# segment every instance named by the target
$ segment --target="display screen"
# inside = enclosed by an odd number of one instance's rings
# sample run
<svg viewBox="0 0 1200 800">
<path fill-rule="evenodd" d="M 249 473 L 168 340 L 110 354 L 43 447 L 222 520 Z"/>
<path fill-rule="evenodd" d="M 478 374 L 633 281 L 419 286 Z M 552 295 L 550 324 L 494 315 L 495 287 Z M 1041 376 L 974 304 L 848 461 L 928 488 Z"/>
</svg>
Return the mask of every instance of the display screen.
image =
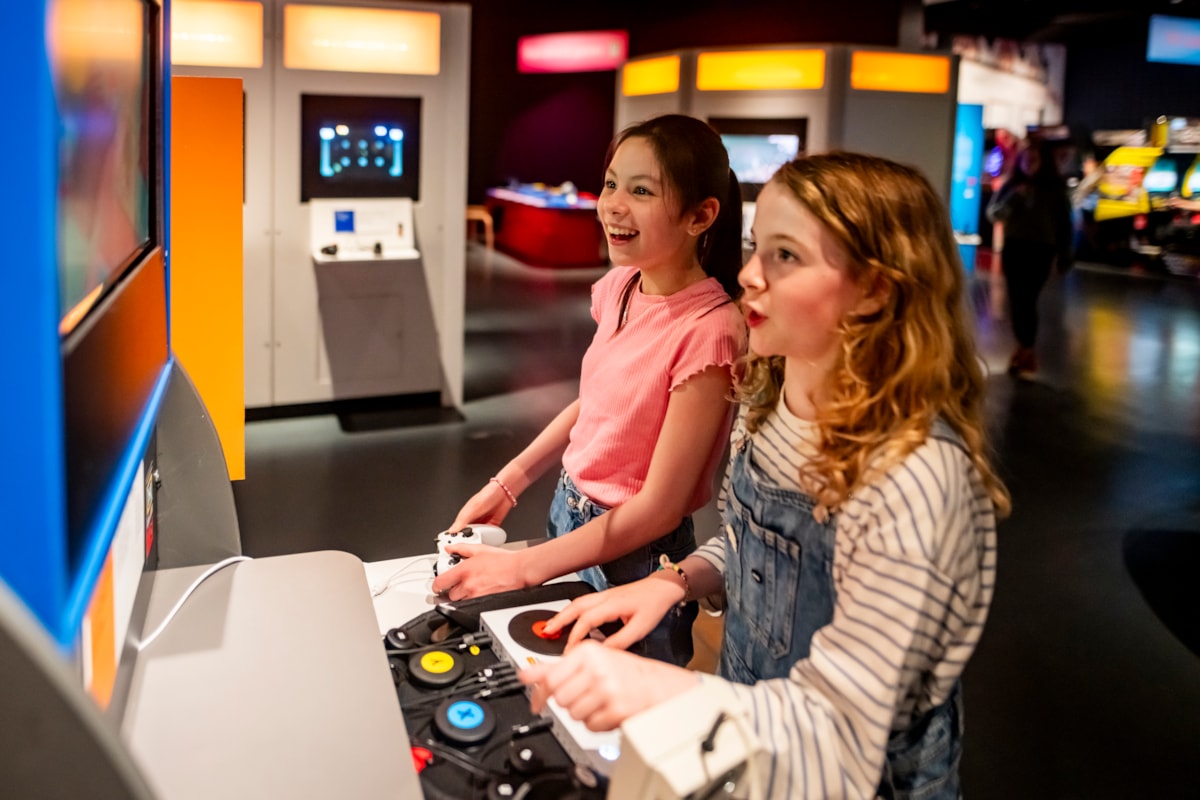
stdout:
<svg viewBox="0 0 1200 800">
<path fill-rule="evenodd" d="M 777 169 L 785 163 L 795 158 L 800 150 L 800 137 L 795 134 L 773 134 L 765 135 L 743 134 L 722 134 L 721 138 L 729 154 L 731 168 L 742 184 L 762 184 L 768 181 Z"/>
<path fill-rule="evenodd" d="M 1185 180 L 1183 195 L 1189 197 L 1193 197 L 1200 192 L 1200 157 L 1191 166 L 1188 171 Z"/>
<path fill-rule="evenodd" d="M 1169 193 L 1174 191 L 1179 183 L 1179 175 L 1177 167 L 1172 159 L 1166 158 L 1158 160 L 1145 175 L 1142 184 L 1143 188 L 1149 193 Z"/>
<path fill-rule="evenodd" d="M 421 103 L 420 98 L 396 98 L 302 95 L 301 202 L 314 198 L 367 197 L 406 197 L 419 200 L 419 147 Z"/>
<path fill-rule="evenodd" d="M 730 165 L 742 186 L 744 199 L 753 200 L 762 186 L 781 165 L 805 153 L 807 120 L 800 118 L 784 119 L 728 118 L 709 118 L 709 124 L 719 133 L 729 155 Z"/>
<path fill-rule="evenodd" d="M 55 93 L 59 122 L 57 255 L 58 259 L 61 331 L 67 333 L 105 291 L 143 252 L 150 240 L 150 193 L 149 54 L 146 19 L 148 12 L 145 0 L 63 0 L 55 4 L 48 23 Z"/>
<path fill-rule="evenodd" d="M 1200 63 L 1200 19 L 1185 18 L 1160 15 L 1151 15 L 1149 24 L 1146 57 L 1148 61 L 1196 65 Z"/>
</svg>

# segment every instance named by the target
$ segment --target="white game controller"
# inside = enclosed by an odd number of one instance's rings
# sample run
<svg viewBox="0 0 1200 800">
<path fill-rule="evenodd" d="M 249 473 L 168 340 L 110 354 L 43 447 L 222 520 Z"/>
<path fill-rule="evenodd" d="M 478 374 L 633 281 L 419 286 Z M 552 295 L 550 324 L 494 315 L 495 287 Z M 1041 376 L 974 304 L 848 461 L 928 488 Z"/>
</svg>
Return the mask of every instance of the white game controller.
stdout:
<svg viewBox="0 0 1200 800">
<path fill-rule="evenodd" d="M 438 534 L 436 541 L 437 545 L 438 557 L 434 569 L 435 576 L 443 574 L 447 570 L 460 563 L 462 557 L 445 552 L 445 546 L 451 544 L 481 544 L 494 546 L 504 544 L 507 538 L 506 533 L 502 528 L 489 524 L 471 524 L 458 531 L 444 531 Z"/>
</svg>

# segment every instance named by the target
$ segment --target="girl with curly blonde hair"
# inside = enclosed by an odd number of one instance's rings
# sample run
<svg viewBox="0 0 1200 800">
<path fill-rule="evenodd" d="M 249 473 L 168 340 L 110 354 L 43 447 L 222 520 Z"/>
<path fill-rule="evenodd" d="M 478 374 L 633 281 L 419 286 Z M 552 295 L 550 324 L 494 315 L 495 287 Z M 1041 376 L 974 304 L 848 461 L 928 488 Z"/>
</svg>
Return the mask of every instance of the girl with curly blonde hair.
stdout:
<svg viewBox="0 0 1200 800">
<path fill-rule="evenodd" d="M 963 275 L 946 210 L 925 177 L 910 167 L 868 155 L 832 153 L 801 158 L 782 167 L 762 190 L 753 226 L 755 252 L 739 275 L 751 350 L 738 391 L 742 403 L 721 498 L 723 530 L 691 556 L 635 584 L 578 599 L 545 626 L 549 634 L 574 621 L 564 660 L 524 671 L 536 709 L 550 696 L 593 729 L 612 728 L 634 713 L 662 714 L 661 701 L 689 690 L 730 693 L 770 757 L 751 777 L 762 797 L 958 797 L 963 725 L 961 675 L 978 642 L 993 594 L 996 556 L 995 520 L 1009 511 L 1009 496 L 988 459 L 982 408 L 984 378 L 976 356 L 963 294 Z M 726 612 L 717 677 L 648 662 L 622 651 L 676 604 L 696 597 Z M 589 630 L 615 618 L 626 625 L 602 644 L 583 639 Z"/>
</svg>

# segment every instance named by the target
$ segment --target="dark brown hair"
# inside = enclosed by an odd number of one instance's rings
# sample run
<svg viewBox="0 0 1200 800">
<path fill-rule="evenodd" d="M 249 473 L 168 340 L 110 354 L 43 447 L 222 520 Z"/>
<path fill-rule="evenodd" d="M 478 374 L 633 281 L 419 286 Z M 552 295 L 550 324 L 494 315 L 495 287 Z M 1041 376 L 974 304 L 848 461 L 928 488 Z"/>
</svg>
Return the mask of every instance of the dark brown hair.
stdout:
<svg viewBox="0 0 1200 800">
<path fill-rule="evenodd" d="M 606 173 L 618 147 L 629 138 L 643 138 L 649 143 L 662 170 L 665 184 L 672 198 L 677 200 L 681 214 L 692 210 L 709 197 L 717 198 L 720 205 L 718 216 L 699 240 L 697 257 L 706 274 L 717 279 L 730 296 L 736 298 L 740 293 L 737 276 L 742 264 L 742 222 L 740 186 L 729 165 L 728 154 L 717 132 L 705 122 L 693 117 L 677 114 L 667 114 L 636 123 L 623 129 L 610 143 L 603 166 Z"/>
</svg>

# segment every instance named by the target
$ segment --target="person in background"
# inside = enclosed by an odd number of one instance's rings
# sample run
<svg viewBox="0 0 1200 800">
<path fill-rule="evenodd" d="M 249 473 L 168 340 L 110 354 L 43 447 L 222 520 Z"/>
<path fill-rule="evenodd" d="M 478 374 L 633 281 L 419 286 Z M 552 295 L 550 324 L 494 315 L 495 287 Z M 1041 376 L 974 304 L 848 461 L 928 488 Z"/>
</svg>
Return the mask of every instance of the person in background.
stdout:
<svg viewBox="0 0 1200 800">
<path fill-rule="evenodd" d="M 742 259 L 740 190 L 719 135 L 703 121 L 682 115 L 665 115 L 625 128 L 609 147 L 597 212 L 606 232 L 613 268 L 592 287 L 592 313 L 599 327 L 582 361 L 579 397 L 460 509 L 451 529 L 477 522 L 500 524 L 527 486 L 561 460 L 562 472 L 549 514 L 548 541 L 522 551 L 467 545 L 450 549 L 466 560 L 434 581 L 433 589 L 455 599 L 529 586 L 574 572 L 600 590 L 648 576 L 662 555 L 679 561 L 696 548 L 691 514 L 708 502 L 733 415 L 732 368 L 745 351 L 745 327 L 733 298 Z M 691 623 L 697 613 L 694 603 L 668 619 L 637 646 L 647 655 L 685 665 L 692 657 Z"/>
<path fill-rule="evenodd" d="M 1035 347 L 1039 321 L 1037 305 L 1040 294 L 1055 264 L 1062 273 L 1072 267 L 1074 238 L 1071 205 L 1065 182 L 1059 174 L 1046 144 L 1036 140 L 1029 140 L 1018 155 L 1011 174 L 989 202 L 987 214 L 991 222 L 1003 224 L 1003 249 L 1001 260 L 1012 327 L 1017 346 L 1010 359 L 1008 372 L 1024 378 L 1036 377 L 1038 362 Z"/>
<path fill-rule="evenodd" d="M 638 583 L 579 598 L 546 623 L 549 635 L 571 624 L 565 658 L 521 670 L 536 712 L 551 698 L 594 731 L 606 729 L 700 684 L 728 681 L 770 756 L 768 774 L 760 777 L 768 798 L 958 797 L 963 726 L 961 675 L 980 638 L 993 595 L 996 557 L 995 517 L 1008 511 L 1009 495 L 987 459 L 983 410 L 984 384 L 964 300 L 964 279 L 947 213 L 927 179 L 911 168 L 869 155 L 832 153 L 801 158 L 783 166 L 765 186 L 757 203 L 754 255 L 739 273 L 751 352 L 737 390 L 742 404 L 732 435 L 732 453 L 720 497 L 724 527 L 710 543 Z M 695 597 L 725 610 L 718 675 L 700 674 L 645 660 L 622 650 L 678 604 Z M 618 619 L 625 625 L 601 644 L 587 637 L 593 628 Z"/>
</svg>

